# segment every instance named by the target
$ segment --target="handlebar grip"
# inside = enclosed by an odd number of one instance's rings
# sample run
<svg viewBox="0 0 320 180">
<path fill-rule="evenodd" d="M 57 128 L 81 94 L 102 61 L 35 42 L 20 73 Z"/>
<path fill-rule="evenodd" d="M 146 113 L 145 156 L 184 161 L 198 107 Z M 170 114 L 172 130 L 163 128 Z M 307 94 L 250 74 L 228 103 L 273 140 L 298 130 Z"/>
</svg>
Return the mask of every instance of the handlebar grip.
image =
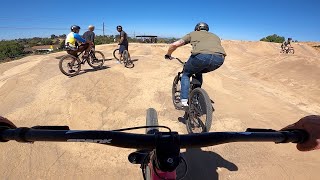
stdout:
<svg viewBox="0 0 320 180">
<path fill-rule="evenodd" d="M 291 142 L 295 143 L 302 143 L 306 141 L 309 137 L 309 135 L 306 131 L 299 129 L 295 129 L 293 130 L 289 130 L 289 132 L 293 133 L 296 139 L 297 140 Z"/>
</svg>

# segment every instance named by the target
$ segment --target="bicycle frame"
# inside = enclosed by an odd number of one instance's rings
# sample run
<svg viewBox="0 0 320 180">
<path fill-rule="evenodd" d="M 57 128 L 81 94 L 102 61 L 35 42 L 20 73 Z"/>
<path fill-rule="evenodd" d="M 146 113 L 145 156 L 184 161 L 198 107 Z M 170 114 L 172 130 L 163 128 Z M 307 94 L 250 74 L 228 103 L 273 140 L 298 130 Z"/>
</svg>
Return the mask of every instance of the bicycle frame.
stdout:
<svg viewBox="0 0 320 180">
<path fill-rule="evenodd" d="M 201 86 L 201 84 L 199 80 L 195 78 L 195 76 L 193 73 L 191 77 L 190 86 L 189 93 L 194 89 L 197 87 Z M 180 77 L 179 79 L 181 80 L 181 77 L 184 71 L 185 63 L 178 58 L 172 58 L 178 60 L 183 66 L 183 67 L 182 71 L 178 72 L 178 76 Z"/>
<path fill-rule="evenodd" d="M 176 169 L 175 169 L 172 171 L 162 171 L 157 167 L 156 162 L 157 158 L 156 157 L 156 151 L 155 149 L 153 150 L 139 150 L 130 154 L 128 157 L 129 162 L 133 164 L 141 164 L 142 173 L 145 180 L 147 176 L 148 177 L 153 180 L 161 180 L 165 178 L 166 179 L 176 179 Z"/>
<path fill-rule="evenodd" d="M 189 95 L 191 91 L 196 88 L 201 86 L 201 84 L 199 80 L 195 78 L 195 75 L 192 75 L 191 78 L 190 84 Z M 181 72 L 178 72 L 179 79 L 181 82 L 181 77 L 183 73 L 183 69 Z"/>
<path fill-rule="evenodd" d="M 81 64 L 85 64 L 85 62 L 86 62 L 90 59 L 87 59 L 91 56 L 95 57 L 94 56 L 94 52 L 92 48 L 91 48 L 88 53 L 88 57 L 86 58 L 80 58 L 81 54 L 82 54 L 86 51 L 82 51 L 79 55 L 78 53 L 77 57 L 81 62 Z"/>
</svg>

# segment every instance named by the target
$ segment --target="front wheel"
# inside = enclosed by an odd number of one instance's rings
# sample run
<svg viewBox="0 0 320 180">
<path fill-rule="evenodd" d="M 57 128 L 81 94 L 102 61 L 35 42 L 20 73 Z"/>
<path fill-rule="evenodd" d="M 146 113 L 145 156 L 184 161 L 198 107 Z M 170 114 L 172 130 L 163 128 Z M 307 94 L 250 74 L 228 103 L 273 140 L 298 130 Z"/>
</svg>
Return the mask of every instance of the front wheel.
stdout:
<svg viewBox="0 0 320 180">
<path fill-rule="evenodd" d="M 100 68 L 102 67 L 105 61 L 105 58 L 103 53 L 99 51 L 93 51 L 95 52 L 91 54 L 89 60 L 88 59 L 88 64 L 93 68 L 95 69 Z"/>
<path fill-rule="evenodd" d="M 289 49 L 288 50 L 288 54 L 291 54 L 289 53 L 294 54 L 294 50 L 295 49 L 291 48 Z"/>
<path fill-rule="evenodd" d="M 158 119 L 156 110 L 153 108 L 149 108 L 148 110 L 147 108 L 146 122 L 146 126 L 158 126 Z M 144 166 L 144 179 L 149 180 L 153 179 L 152 178 L 152 173 L 153 169 L 151 169 L 152 165 L 151 166 L 150 162 Z M 146 134 L 156 134 L 154 133 L 159 132 L 159 128 L 157 127 L 149 127 L 151 128 L 146 128 Z"/>
<path fill-rule="evenodd" d="M 146 126 L 158 126 L 158 119 L 156 110 L 153 108 L 149 108 L 148 110 L 147 108 L 146 122 Z M 153 134 L 157 132 L 159 132 L 158 127 L 149 127 L 151 128 L 146 128 L 146 134 Z"/>
<path fill-rule="evenodd" d="M 186 124 L 188 133 L 196 133 L 209 132 L 211 127 L 212 122 L 212 118 L 213 108 L 211 102 L 211 100 L 205 90 L 201 88 L 197 88 L 193 90 L 192 90 L 190 94 L 189 101 L 189 109 L 187 114 L 186 115 Z"/>
<path fill-rule="evenodd" d="M 59 62 L 59 68 L 62 73 L 67 76 L 73 76 L 78 75 L 81 69 L 81 61 L 79 59 L 72 55 L 69 54 L 62 57 Z"/>
</svg>

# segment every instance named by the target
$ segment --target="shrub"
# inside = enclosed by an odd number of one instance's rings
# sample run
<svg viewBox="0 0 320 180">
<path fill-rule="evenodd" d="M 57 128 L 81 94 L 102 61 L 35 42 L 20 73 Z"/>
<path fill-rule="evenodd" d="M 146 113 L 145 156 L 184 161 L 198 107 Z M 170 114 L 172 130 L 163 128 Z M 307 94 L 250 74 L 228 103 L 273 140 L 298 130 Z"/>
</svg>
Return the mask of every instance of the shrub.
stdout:
<svg viewBox="0 0 320 180">
<path fill-rule="evenodd" d="M 270 35 L 259 40 L 261 41 L 272 42 L 281 43 L 286 40 L 285 39 L 283 36 L 279 36 L 275 34 L 271 35 Z"/>
<path fill-rule="evenodd" d="M 9 58 L 14 58 L 20 56 L 24 54 L 24 46 L 15 41 L 0 41 L 0 60 L 3 60 Z"/>
</svg>

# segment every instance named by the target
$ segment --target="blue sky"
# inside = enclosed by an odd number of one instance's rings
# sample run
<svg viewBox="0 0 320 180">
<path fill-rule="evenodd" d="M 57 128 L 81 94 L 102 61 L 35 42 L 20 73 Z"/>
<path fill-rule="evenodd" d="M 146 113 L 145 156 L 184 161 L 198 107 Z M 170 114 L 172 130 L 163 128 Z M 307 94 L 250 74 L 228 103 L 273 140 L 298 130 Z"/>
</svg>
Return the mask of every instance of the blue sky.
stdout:
<svg viewBox="0 0 320 180">
<path fill-rule="evenodd" d="M 77 1 L 57 0 L 53 1 L 29 0 L 3 0 L 0 10 L 0 39 L 12 39 L 34 37 L 48 37 L 52 34 L 59 35 L 69 33 L 69 27 L 74 24 L 81 26 L 80 35 L 86 30 L 88 25 L 92 24 L 96 26 L 96 34 L 102 35 L 102 24 L 105 23 L 105 34 L 117 34 L 115 27 L 119 24 L 122 25 L 124 29 L 130 36 L 137 35 L 156 35 L 164 37 L 180 37 L 193 30 L 196 23 L 202 21 L 207 22 L 210 27 L 210 31 L 216 34 L 223 39 L 240 40 L 258 40 L 269 35 L 276 34 L 286 37 L 291 37 L 295 40 L 302 41 L 320 41 L 320 0 L 206 0 L 183 0 L 179 1 L 169 0 L 123 0 L 113 1 L 103 0 Z"/>
</svg>

